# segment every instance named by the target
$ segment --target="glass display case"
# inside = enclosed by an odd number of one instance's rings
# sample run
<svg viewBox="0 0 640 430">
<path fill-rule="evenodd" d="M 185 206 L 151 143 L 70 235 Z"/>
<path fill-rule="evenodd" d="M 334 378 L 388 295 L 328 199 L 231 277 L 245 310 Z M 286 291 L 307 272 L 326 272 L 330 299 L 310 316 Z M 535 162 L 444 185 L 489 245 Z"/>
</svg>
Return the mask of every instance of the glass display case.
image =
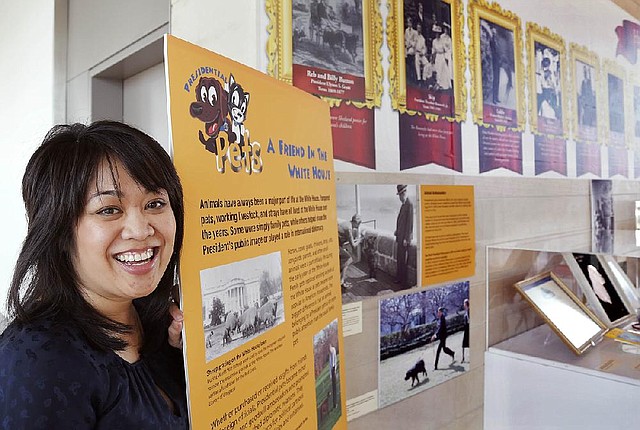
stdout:
<svg viewBox="0 0 640 430">
<path fill-rule="evenodd" d="M 523 243 L 514 242 L 487 247 L 487 320 L 485 362 L 485 428 L 569 428 L 577 422 L 590 424 L 583 428 L 623 428 L 640 425 L 640 417 L 635 418 L 610 411 L 603 411 L 602 405 L 610 404 L 612 399 L 621 399 L 621 404 L 616 406 L 633 408 L 640 393 L 640 346 L 614 340 L 611 334 L 623 329 L 633 334 L 633 325 L 638 319 L 640 292 L 637 287 L 640 250 L 635 243 L 635 231 L 616 231 L 613 254 L 592 253 L 590 232 L 568 234 L 561 237 Z M 533 420 L 538 426 L 526 427 L 527 420 Z M 547 410 L 555 410 L 550 416 Z M 562 410 L 557 412 L 559 403 Z"/>
</svg>

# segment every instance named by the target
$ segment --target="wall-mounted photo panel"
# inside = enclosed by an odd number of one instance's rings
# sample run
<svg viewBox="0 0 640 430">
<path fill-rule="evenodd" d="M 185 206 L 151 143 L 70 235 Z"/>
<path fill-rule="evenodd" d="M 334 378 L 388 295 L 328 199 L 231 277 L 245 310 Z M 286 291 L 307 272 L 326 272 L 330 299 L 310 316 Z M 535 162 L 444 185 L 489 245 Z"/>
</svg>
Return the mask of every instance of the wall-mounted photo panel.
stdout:
<svg viewBox="0 0 640 430">
<path fill-rule="evenodd" d="M 599 255 L 598 259 L 601 265 L 609 276 L 617 290 L 621 293 L 620 296 L 628 309 L 630 309 L 635 315 L 640 309 L 640 293 L 636 287 L 619 264 L 615 257 L 611 255 Z"/>
<path fill-rule="evenodd" d="M 590 181 L 591 215 L 592 251 L 600 253 L 612 253 L 614 246 L 614 212 L 612 188 L 612 180 L 602 179 L 594 179 Z"/>
<path fill-rule="evenodd" d="M 459 121 L 466 117 L 466 95 L 464 75 L 465 65 L 465 48 L 462 37 L 464 28 L 463 9 L 460 0 L 391 0 L 390 4 L 387 26 L 388 43 L 390 51 L 390 90 L 393 108 L 402 112 L 419 113 L 435 119 L 443 118 Z"/>
<path fill-rule="evenodd" d="M 417 189 L 416 185 L 374 184 L 341 184 L 336 187 L 337 216 L 342 294 L 343 303 L 350 303 L 415 287 L 417 283 L 419 231 L 417 197 Z"/>
<path fill-rule="evenodd" d="M 464 374 L 470 368 L 469 327 L 469 281 L 463 281 L 444 285 L 413 293 L 398 295 L 380 300 L 379 315 L 379 407 L 385 407 Z"/>
<path fill-rule="evenodd" d="M 635 314 L 635 309 L 631 309 L 627 304 L 627 300 L 622 299 L 623 293 L 611 279 L 608 274 L 603 265 L 595 254 L 566 253 L 566 259 L 576 278 L 579 282 L 587 298 L 587 302 L 589 307 L 608 328 L 615 327 L 629 322 Z"/>
<path fill-rule="evenodd" d="M 471 96 L 474 121 L 481 125 L 492 125 L 517 130 L 523 130 L 525 122 L 524 75 L 522 53 L 522 34 L 520 18 L 511 12 L 503 9 L 496 3 L 489 3 L 483 0 L 469 0 L 469 17 L 470 41 L 469 54 L 472 83 L 471 88 Z"/>
<path fill-rule="evenodd" d="M 567 95 L 568 81 L 566 73 L 566 52 L 564 40 L 558 35 L 553 33 L 547 28 L 543 28 L 530 21 L 527 25 L 527 49 L 529 69 L 529 91 L 530 97 L 529 114 L 532 133 L 568 137 L 568 99 Z"/>
<path fill-rule="evenodd" d="M 606 326 L 584 305 L 578 299 L 552 272 L 546 272 L 516 283 L 515 287 L 565 343 L 578 355 L 582 353 L 603 336 Z"/>
<path fill-rule="evenodd" d="M 572 91 L 572 135 L 574 140 L 582 142 L 599 142 L 601 137 L 600 133 L 601 127 L 599 119 L 600 111 L 599 107 L 601 94 L 599 90 L 600 86 L 600 63 L 597 55 L 585 47 L 572 43 L 570 47 L 570 87 Z"/>
</svg>

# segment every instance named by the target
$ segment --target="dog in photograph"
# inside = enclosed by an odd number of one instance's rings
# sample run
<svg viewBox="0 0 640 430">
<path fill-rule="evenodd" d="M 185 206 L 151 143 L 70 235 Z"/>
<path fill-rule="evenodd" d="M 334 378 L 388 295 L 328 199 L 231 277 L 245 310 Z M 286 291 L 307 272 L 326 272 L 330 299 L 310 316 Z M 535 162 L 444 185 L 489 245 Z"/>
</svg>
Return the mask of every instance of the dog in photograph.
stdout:
<svg viewBox="0 0 640 430">
<path fill-rule="evenodd" d="M 376 279 L 376 263 L 375 259 L 376 255 L 376 236 L 366 236 L 363 246 L 363 251 L 369 271 L 369 279 Z"/>
<path fill-rule="evenodd" d="M 405 377 L 405 381 L 411 379 L 412 382 L 410 387 L 414 387 L 414 383 L 420 384 L 419 375 L 423 374 L 426 379 L 427 373 L 425 366 L 424 360 L 420 359 L 412 368 L 407 371 Z"/>
</svg>

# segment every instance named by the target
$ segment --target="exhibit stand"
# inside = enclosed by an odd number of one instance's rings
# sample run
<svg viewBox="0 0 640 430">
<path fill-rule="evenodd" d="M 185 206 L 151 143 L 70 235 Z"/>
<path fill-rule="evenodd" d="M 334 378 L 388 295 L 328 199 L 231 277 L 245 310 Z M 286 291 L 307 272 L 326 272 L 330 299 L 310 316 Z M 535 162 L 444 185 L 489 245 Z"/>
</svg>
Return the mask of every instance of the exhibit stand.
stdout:
<svg viewBox="0 0 640 430">
<path fill-rule="evenodd" d="M 616 242 L 611 255 L 591 252 L 590 232 L 582 232 L 536 243 L 513 243 L 487 248 L 487 349 L 485 353 L 485 390 L 484 429 L 614 429 L 637 428 L 640 423 L 640 416 L 632 412 L 640 393 L 640 346 L 616 341 L 605 334 L 619 327 L 627 330 L 636 319 L 636 309 L 630 309 L 638 291 L 631 279 L 637 279 L 638 250 L 634 231 L 615 231 Z M 567 304 L 561 317 L 548 312 L 543 303 L 526 296 L 514 285 L 552 272 L 557 283 L 579 304 L 575 308 Z M 567 328 L 585 323 L 572 324 L 583 305 L 587 316 L 602 324 L 601 333 L 589 340 L 583 348 L 573 349 L 571 335 Z M 603 275 L 609 294 L 594 286 L 594 280 L 580 274 L 586 257 Z M 550 303 L 557 299 L 547 287 L 543 299 Z M 605 266 L 619 268 L 624 275 L 604 269 Z M 619 309 L 613 311 L 609 302 L 615 303 L 619 299 Z"/>
</svg>

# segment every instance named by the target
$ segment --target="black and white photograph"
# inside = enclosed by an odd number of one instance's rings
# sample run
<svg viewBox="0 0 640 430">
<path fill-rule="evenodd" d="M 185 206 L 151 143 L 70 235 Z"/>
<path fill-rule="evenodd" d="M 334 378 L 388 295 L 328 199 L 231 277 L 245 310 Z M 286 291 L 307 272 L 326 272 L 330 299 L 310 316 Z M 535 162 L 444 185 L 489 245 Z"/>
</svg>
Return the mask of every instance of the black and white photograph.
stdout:
<svg viewBox="0 0 640 430">
<path fill-rule="evenodd" d="M 591 202 L 592 245 L 593 252 L 609 253 L 613 253 L 614 235 L 614 216 L 613 209 L 612 180 L 603 180 L 595 179 L 590 182 Z"/>
<path fill-rule="evenodd" d="M 612 325 L 616 325 L 629 318 L 631 311 L 628 309 L 623 300 L 597 255 L 590 254 L 574 253 L 573 255 L 588 282 L 588 286 L 592 289 L 597 299 L 599 304 Z"/>
<path fill-rule="evenodd" d="M 559 52 L 554 49 L 539 42 L 535 42 L 535 65 L 536 85 L 537 115 L 544 118 L 558 120 L 562 120 L 562 111 L 561 64 Z"/>
<path fill-rule="evenodd" d="M 607 75 L 608 101 L 609 125 L 609 131 L 617 133 L 624 134 L 625 130 L 624 94 L 624 80 L 614 74 L 608 73 Z"/>
<path fill-rule="evenodd" d="M 339 347 L 338 324 L 338 320 L 335 319 L 314 336 L 313 341 L 315 386 L 317 418 L 317 426 L 318 430 L 331 430 L 342 414 L 340 382 L 340 360 L 341 352 Z"/>
<path fill-rule="evenodd" d="M 515 86 L 515 69 L 514 36 L 512 31 L 491 21 L 480 18 L 480 45 L 483 104 L 515 110 L 517 101 Z"/>
<path fill-rule="evenodd" d="M 576 82 L 577 98 L 576 103 L 577 121 L 579 127 L 597 127 L 597 116 L 596 89 L 597 83 L 595 79 L 596 72 L 594 67 L 577 59 L 575 63 Z"/>
<path fill-rule="evenodd" d="M 453 44 L 451 34 L 451 5 L 441 0 L 404 0 L 404 24 L 405 65 L 407 85 L 440 92 L 451 92 L 453 87 L 454 70 L 453 65 Z"/>
<path fill-rule="evenodd" d="M 386 406 L 440 384 L 469 370 L 470 363 L 469 346 L 469 326 L 470 322 L 469 281 L 463 281 L 425 290 L 415 293 L 400 295 L 380 300 L 379 315 L 379 407 Z"/>
<path fill-rule="evenodd" d="M 204 332 L 204 339 L 207 362 L 235 348 L 277 326 L 285 321 L 284 307 L 282 291 L 282 264 L 280 251 L 200 271 Z"/>
<path fill-rule="evenodd" d="M 417 281 L 417 235 L 416 186 L 403 184 L 391 185 L 338 184 L 336 188 L 336 196 L 338 219 L 338 239 L 340 262 L 340 277 L 343 303 L 356 302 L 368 297 L 384 295 L 414 287 Z"/>
<path fill-rule="evenodd" d="M 364 54 L 362 0 L 293 0 L 292 11 L 293 63 L 300 65 L 319 68 L 362 77 L 364 73 Z"/>
</svg>

